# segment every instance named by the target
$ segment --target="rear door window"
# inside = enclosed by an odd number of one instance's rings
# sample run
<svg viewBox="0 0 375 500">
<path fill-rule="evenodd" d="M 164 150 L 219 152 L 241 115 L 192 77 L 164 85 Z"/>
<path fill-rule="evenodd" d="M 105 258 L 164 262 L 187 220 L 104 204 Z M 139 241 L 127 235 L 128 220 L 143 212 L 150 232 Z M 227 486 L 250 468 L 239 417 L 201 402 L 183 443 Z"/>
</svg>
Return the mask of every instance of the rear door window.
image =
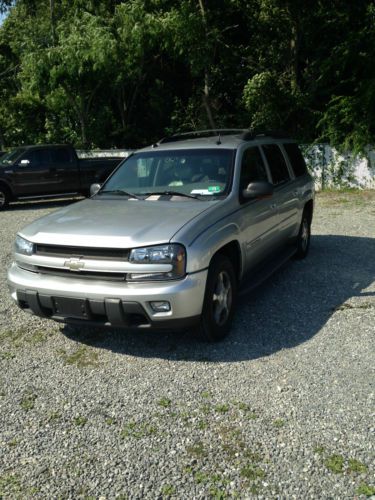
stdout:
<svg viewBox="0 0 375 500">
<path fill-rule="evenodd" d="M 285 160 L 281 150 L 276 144 L 267 144 L 262 146 L 264 152 L 270 169 L 273 185 L 277 186 L 286 182 L 290 181 L 290 176 L 288 168 Z"/>
<path fill-rule="evenodd" d="M 301 152 L 297 144 L 293 143 L 283 144 L 285 150 L 289 158 L 293 170 L 296 177 L 304 176 L 307 172 L 307 169 L 305 161 Z"/>
<path fill-rule="evenodd" d="M 58 164 L 65 164 L 71 162 L 71 158 L 70 151 L 66 148 L 60 147 L 49 150 L 51 151 L 52 162 Z"/>
</svg>

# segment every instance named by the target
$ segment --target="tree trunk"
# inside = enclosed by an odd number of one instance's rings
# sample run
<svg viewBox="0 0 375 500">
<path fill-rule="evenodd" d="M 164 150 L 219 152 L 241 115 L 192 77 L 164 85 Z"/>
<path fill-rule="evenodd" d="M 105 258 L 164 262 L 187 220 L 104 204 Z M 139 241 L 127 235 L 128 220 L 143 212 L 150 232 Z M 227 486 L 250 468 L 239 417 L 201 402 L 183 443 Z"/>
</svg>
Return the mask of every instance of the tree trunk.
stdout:
<svg viewBox="0 0 375 500">
<path fill-rule="evenodd" d="M 206 111 L 207 117 L 209 124 L 212 129 L 217 129 L 213 117 L 210 101 L 210 80 L 209 69 L 207 64 L 205 64 L 204 73 L 203 101 L 204 106 Z M 200 10 L 205 33 L 206 45 L 208 45 L 208 30 L 206 13 L 204 4 L 202 0 L 198 0 Z"/>
</svg>

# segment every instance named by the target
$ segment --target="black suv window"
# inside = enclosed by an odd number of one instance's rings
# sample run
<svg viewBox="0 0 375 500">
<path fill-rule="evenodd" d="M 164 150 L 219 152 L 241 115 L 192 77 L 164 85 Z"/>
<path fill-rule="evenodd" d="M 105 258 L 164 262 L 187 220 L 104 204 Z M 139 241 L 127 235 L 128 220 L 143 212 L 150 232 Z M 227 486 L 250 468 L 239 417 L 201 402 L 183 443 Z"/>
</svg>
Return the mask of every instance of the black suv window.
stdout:
<svg viewBox="0 0 375 500">
<path fill-rule="evenodd" d="M 51 149 L 51 154 L 53 164 L 54 163 L 69 163 L 71 160 L 69 149 L 60 147 L 61 148 L 57 148 Z"/>
<path fill-rule="evenodd" d="M 270 168 L 272 179 L 274 186 L 290 180 L 290 176 L 288 168 L 281 150 L 277 145 L 273 144 L 268 144 L 266 145 L 262 145 L 265 154 Z"/>
<path fill-rule="evenodd" d="M 298 177 L 305 175 L 307 173 L 307 169 L 305 161 L 299 148 L 297 144 L 293 143 L 286 143 L 288 144 L 283 144 L 291 163 L 295 176 Z"/>
<path fill-rule="evenodd" d="M 267 173 L 265 167 L 260 151 L 258 147 L 251 147 L 245 151 L 243 155 L 241 167 L 240 182 L 240 189 L 241 191 L 247 187 L 250 182 L 259 181 L 268 181 Z"/>
<path fill-rule="evenodd" d="M 46 165 L 50 162 L 50 158 L 48 150 L 33 150 L 27 153 L 26 153 L 22 159 L 27 159 L 29 160 L 31 165 Z"/>
</svg>

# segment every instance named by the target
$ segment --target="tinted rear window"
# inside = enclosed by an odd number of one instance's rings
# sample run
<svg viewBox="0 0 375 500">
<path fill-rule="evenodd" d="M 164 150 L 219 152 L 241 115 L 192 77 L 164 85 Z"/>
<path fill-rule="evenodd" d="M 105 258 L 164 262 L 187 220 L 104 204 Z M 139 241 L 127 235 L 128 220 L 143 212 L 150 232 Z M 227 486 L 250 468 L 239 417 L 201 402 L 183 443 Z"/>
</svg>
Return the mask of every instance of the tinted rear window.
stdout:
<svg viewBox="0 0 375 500">
<path fill-rule="evenodd" d="M 284 147 L 290 160 L 295 176 L 298 177 L 305 175 L 307 172 L 307 170 L 305 162 L 301 152 L 297 144 L 293 143 L 285 144 L 284 143 Z"/>
<path fill-rule="evenodd" d="M 289 171 L 283 155 L 281 149 L 277 145 L 273 144 L 269 144 L 265 145 L 262 145 L 271 173 L 273 185 L 277 185 L 289 181 L 290 179 Z"/>
</svg>

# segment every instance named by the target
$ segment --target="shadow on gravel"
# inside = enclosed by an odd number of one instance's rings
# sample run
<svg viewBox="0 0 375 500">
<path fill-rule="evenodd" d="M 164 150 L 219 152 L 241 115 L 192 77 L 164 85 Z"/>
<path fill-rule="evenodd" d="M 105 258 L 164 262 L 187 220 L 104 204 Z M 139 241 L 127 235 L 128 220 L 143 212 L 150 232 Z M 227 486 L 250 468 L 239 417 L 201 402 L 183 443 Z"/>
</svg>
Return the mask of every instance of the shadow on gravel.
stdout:
<svg viewBox="0 0 375 500">
<path fill-rule="evenodd" d="M 60 208 L 65 206 L 82 200 L 84 198 L 76 196 L 72 198 L 61 198 L 52 200 L 50 199 L 43 199 L 14 202 L 9 205 L 6 210 L 7 212 L 16 211 L 47 209 Z"/>
<path fill-rule="evenodd" d="M 234 362 L 267 356 L 282 349 L 288 349 L 308 341 L 320 330 L 333 314 L 342 309 L 357 307 L 364 309 L 375 306 L 369 302 L 375 296 L 375 292 L 365 291 L 375 280 L 374 256 L 375 252 L 375 239 L 329 235 L 313 236 L 309 257 L 304 261 L 291 261 L 254 292 L 242 298 L 239 302 L 231 334 L 222 342 L 215 344 L 200 343 L 194 336 L 194 332 L 173 332 L 165 333 L 146 331 L 121 331 L 113 329 L 80 329 L 64 326 L 61 331 L 68 337 L 88 345 L 100 347 L 119 353 L 145 358 L 158 358 L 177 361 L 220 362 Z M 350 305 L 346 302 L 354 296 L 362 299 Z"/>
</svg>

